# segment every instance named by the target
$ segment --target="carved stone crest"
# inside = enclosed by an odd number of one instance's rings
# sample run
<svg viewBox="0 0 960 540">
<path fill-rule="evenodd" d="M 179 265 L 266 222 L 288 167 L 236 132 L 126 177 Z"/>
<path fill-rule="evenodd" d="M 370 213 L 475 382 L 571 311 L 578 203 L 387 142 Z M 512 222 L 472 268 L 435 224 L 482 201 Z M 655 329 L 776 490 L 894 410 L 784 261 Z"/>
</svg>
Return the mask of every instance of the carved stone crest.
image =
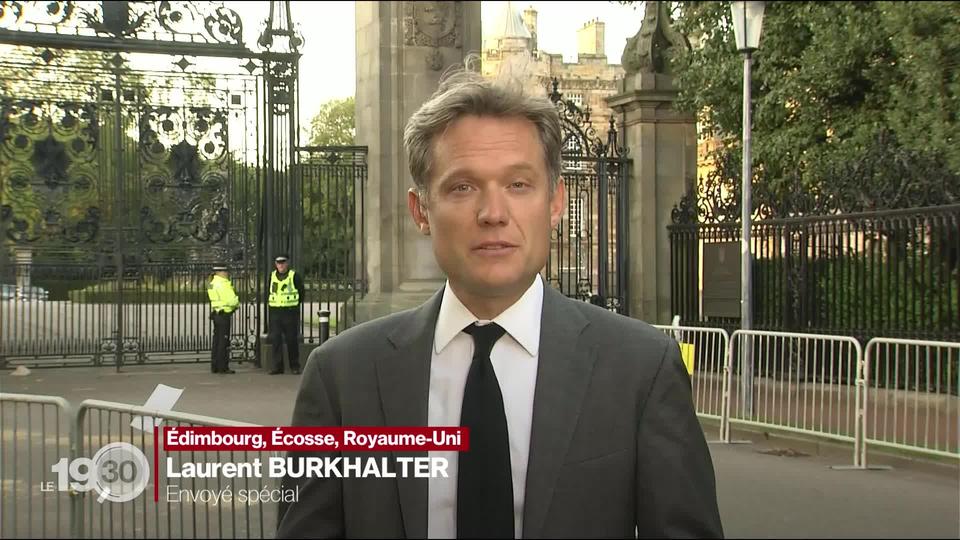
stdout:
<svg viewBox="0 0 960 540">
<path fill-rule="evenodd" d="M 458 28 L 462 21 L 462 2 L 432 1 L 409 1 L 404 3 L 404 45 L 438 47 L 462 47 L 462 36 Z"/>
<path fill-rule="evenodd" d="M 443 66 L 443 58 L 442 54 L 438 48 L 433 48 L 431 52 L 426 56 L 425 60 L 429 68 L 434 71 L 440 71 Z"/>
</svg>

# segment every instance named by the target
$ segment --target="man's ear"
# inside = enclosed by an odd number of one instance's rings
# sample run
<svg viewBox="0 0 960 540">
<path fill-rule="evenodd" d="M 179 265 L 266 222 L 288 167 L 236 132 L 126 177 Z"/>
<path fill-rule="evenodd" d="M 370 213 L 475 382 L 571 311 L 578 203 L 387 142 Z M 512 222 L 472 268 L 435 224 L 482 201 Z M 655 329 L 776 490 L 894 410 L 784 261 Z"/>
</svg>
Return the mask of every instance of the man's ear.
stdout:
<svg viewBox="0 0 960 540">
<path fill-rule="evenodd" d="M 566 209 L 566 194 L 564 181 L 562 177 L 560 177 L 554 190 L 550 202 L 551 228 L 556 228 L 560 221 Z"/>
<path fill-rule="evenodd" d="M 425 202 L 427 201 L 422 201 L 419 191 L 415 188 L 408 189 L 408 207 L 412 217 L 418 229 L 423 235 L 430 235 L 430 227 Z"/>
</svg>

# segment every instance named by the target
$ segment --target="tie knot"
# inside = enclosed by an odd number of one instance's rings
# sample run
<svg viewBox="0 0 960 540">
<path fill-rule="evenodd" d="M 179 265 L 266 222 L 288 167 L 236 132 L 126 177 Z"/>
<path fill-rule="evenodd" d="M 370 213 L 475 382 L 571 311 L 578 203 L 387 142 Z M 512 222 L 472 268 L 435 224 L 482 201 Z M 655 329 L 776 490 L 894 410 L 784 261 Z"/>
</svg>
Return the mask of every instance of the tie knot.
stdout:
<svg viewBox="0 0 960 540">
<path fill-rule="evenodd" d="M 505 333 L 505 329 L 495 323 L 491 323 L 484 325 L 480 325 L 473 323 L 462 330 L 473 337 L 475 348 L 475 355 L 479 354 L 484 357 L 488 357 L 494 345 Z"/>
</svg>

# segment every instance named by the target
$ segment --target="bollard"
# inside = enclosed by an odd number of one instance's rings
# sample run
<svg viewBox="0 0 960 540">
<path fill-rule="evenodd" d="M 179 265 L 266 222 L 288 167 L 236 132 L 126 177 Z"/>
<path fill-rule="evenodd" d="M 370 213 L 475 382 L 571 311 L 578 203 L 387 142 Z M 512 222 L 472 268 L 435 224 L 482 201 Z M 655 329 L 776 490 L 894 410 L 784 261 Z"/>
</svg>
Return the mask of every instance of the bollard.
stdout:
<svg viewBox="0 0 960 540">
<path fill-rule="evenodd" d="M 321 345 L 329 338 L 330 322 L 330 314 L 329 310 L 319 310 L 320 332 L 319 342 Z"/>
</svg>

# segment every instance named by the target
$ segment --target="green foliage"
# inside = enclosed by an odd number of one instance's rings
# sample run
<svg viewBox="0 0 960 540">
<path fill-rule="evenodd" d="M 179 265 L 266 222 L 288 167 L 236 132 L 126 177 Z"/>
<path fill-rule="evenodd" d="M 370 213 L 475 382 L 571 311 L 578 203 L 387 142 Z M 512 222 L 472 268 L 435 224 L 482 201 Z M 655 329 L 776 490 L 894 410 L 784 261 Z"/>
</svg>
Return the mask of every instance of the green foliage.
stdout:
<svg viewBox="0 0 960 540">
<path fill-rule="evenodd" d="M 127 303 L 137 302 L 152 303 L 205 303 L 209 301 L 206 291 L 206 282 L 195 276 L 178 276 L 171 278 L 163 279 L 148 275 L 139 277 L 135 282 L 130 282 L 125 285 L 123 295 Z M 97 282 L 82 289 L 69 291 L 69 300 L 74 302 L 91 303 L 113 303 L 119 301 L 118 283 L 116 279 L 111 279 Z"/>
<path fill-rule="evenodd" d="M 897 2 L 883 5 L 888 15 L 884 21 L 897 57 L 901 77 L 891 87 L 891 101 L 894 106 L 887 111 L 886 118 L 907 146 L 918 151 L 928 148 L 944 156 L 951 170 L 960 172 L 960 151 L 958 147 L 957 128 L 960 117 L 960 5 L 954 2 Z"/>
<path fill-rule="evenodd" d="M 205 274 L 161 276 L 144 275 L 134 280 L 126 280 L 123 295 L 124 303 L 208 304 L 207 284 L 210 276 Z M 81 289 L 76 289 L 76 282 L 71 282 L 75 289 L 67 292 L 67 299 L 74 302 L 85 303 L 114 303 L 119 301 L 118 282 L 115 278 L 94 282 Z M 232 281 L 241 302 L 249 302 L 256 293 L 249 281 L 245 283 L 240 279 L 233 277 Z"/>
<path fill-rule="evenodd" d="M 318 166 L 311 184 L 304 187 L 304 244 L 307 248 L 308 265 L 305 269 L 311 274 L 326 280 L 352 279 L 350 260 L 355 250 L 356 240 L 354 182 L 350 169 L 343 170 L 339 167 Z"/>
<path fill-rule="evenodd" d="M 960 200 L 956 179 L 960 176 L 960 147 L 956 139 L 960 111 L 960 2 L 767 2 L 759 51 L 753 54 L 752 96 L 755 181 L 770 190 L 773 198 L 798 191 L 829 190 L 837 176 L 845 175 L 853 187 L 885 181 L 864 157 L 878 147 L 878 141 L 926 166 L 897 182 L 940 189 L 944 176 L 951 177 L 946 192 L 940 190 L 933 202 L 946 203 Z M 690 37 L 694 50 L 672 58 L 681 90 L 677 106 L 698 114 L 705 133 L 722 139 L 721 154 L 735 154 L 735 159 L 721 160 L 720 178 L 739 179 L 739 142 L 742 129 L 743 57 L 735 49 L 728 2 L 680 2 L 678 29 Z M 884 206 L 883 201 L 871 201 L 868 207 Z"/>
<path fill-rule="evenodd" d="M 891 257 L 870 253 L 858 253 L 845 256 L 815 259 L 807 262 L 805 280 L 787 285 L 786 280 L 789 270 L 783 258 L 754 260 L 754 308 L 758 325 L 776 324 L 793 310 L 802 306 L 808 320 L 796 321 L 799 329 L 811 328 L 839 333 L 859 332 L 872 335 L 898 333 L 947 335 L 960 332 L 960 281 L 957 268 L 926 259 L 897 255 Z"/>
<path fill-rule="evenodd" d="M 818 319 L 830 321 L 831 326 L 843 328 L 865 328 L 921 333 L 932 331 L 947 333 L 960 331 L 960 322 L 957 318 L 960 308 L 957 268 L 925 267 L 917 259 L 900 257 L 885 260 L 865 254 L 816 261 L 815 297 L 824 300 L 816 305 Z M 926 265 L 936 264 L 927 260 Z"/>
<path fill-rule="evenodd" d="M 81 293 L 81 290 L 95 285 L 98 281 L 94 279 L 68 278 L 59 279 L 47 277 L 41 278 L 31 278 L 31 285 L 40 287 L 48 291 L 48 299 L 52 301 L 65 301 L 72 300 L 74 296 Z"/>
<path fill-rule="evenodd" d="M 323 104 L 315 116 L 311 119 L 309 143 L 312 146 L 346 146 L 354 144 L 356 132 L 355 111 L 355 98 L 351 96 L 346 98 L 332 100 Z"/>
</svg>

